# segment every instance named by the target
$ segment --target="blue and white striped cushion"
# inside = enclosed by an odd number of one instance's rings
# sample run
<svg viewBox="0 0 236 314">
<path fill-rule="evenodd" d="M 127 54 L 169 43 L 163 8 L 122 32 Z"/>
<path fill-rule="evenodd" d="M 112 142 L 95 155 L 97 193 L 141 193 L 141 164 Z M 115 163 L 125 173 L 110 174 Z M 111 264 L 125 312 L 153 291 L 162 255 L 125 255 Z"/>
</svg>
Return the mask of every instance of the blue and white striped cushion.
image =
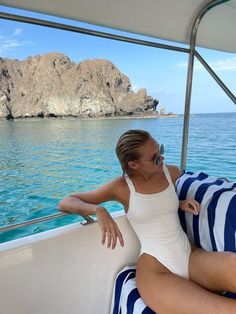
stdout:
<svg viewBox="0 0 236 314">
<path fill-rule="evenodd" d="M 176 188 L 179 199 L 183 200 L 187 198 L 195 198 L 201 205 L 200 210 L 200 214 L 196 216 L 190 213 L 179 210 L 180 220 L 183 228 L 192 242 L 208 251 L 231 251 L 236 252 L 236 243 L 235 239 L 236 223 L 236 183 L 231 182 L 227 182 L 222 179 L 218 179 L 201 172 L 183 174 L 176 182 Z"/>
<path fill-rule="evenodd" d="M 119 272 L 116 278 L 113 295 L 111 311 L 111 314 L 155 314 L 152 310 L 146 306 L 140 296 L 136 286 L 136 282 L 135 278 L 136 272 L 136 266 L 126 266 Z"/>
</svg>

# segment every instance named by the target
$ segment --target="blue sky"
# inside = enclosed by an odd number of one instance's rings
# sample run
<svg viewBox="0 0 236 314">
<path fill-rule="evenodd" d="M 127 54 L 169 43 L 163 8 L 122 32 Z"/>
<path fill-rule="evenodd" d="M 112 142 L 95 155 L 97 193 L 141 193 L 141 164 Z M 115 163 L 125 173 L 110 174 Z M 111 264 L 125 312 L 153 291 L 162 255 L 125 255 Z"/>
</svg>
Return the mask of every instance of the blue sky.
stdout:
<svg viewBox="0 0 236 314">
<path fill-rule="evenodd" d="M 24 60 L 29 56 L 42 55 L 51 52 L 58 52 L 66 54 L 72 60 L 76 62 L 80 62 L 86 59 L 107 59 L 113 62 L 121 72 L 128 76 L 131 82 L 133 90 L 136 91 L 141 88 L 146 88 L 149 95 L 159 100 L 159 109 L 164 107 L 166 112 L 183 113 L 184 109 L 187 64 L 188 58 L 187 54 L 136 45 L 74 33 L 21 23 L 4 20 L 0 20 L 0 57 L 5 58 Z M 195 65 L 192 96 L 191 113 L 222 112 L 236 112 L 236 107 L 230 99 L 224 93 L 217 84 L 197 61 Z M 235 95 L 236 92 L 236 55 L 227 53 L 204 49 L 199 49 L 199 51 L 205 59 L 228 86 Z M 70 24 L 88 28 L 88 24 L 75 22 L 51 17 L 52 21 Z M 23 11 L 0 6 L 0 10 L 9 13 L 18 14 L 22 14 Z M 35 17 L 44 19 L 46 15 L 32 14 L 27 14 Z M 106 29 L 92 26 L 92 28 L 97 30 L 106 31 Z M 150 40 L 150 38 L 140 37 L 144 39 Z"/>
</svg>

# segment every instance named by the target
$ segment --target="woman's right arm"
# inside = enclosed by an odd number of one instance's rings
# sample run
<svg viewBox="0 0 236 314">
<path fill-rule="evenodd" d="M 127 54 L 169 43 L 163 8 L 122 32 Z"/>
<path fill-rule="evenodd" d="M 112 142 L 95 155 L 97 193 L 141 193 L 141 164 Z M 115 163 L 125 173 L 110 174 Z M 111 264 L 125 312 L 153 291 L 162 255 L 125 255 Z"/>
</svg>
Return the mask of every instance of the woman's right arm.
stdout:
<svg viewBox="0 0 236 314">
<path fill-rule="evenodd" d="M 116 223 L 108 212 L 104 207 L 99 204 L 104 202 L 114 200 L 119 201 L 119 178 L 95 190 L 76 194 L 66 197 L 59 202 L 58 207 L 59 210 L 78 214 L 85 218 L 88 215 L 96 215 L 98 222 L 102 232 L 102 242 L 104 245 L 107 241 L 107 247 L 115 248 L 118 237 L 121 246 L 124 246 L 124 243 L 122 235 Z"/>
<path fill-rule="evenodd" d="M 91 203 L 91 201 L 86 201 L 86 199 L 90 199 L 90 195 L 92 196 L 94 191 L 90 191 L 92 192 L 88 192 L 76 194 L 66 197 L 61 200 L 58 205 L 58 209 L 61 211 L 64 211 L 81 215 L 83 217 L 85 217 L 89 215 L 95 215 L 100 202 Z"/>
</svg>

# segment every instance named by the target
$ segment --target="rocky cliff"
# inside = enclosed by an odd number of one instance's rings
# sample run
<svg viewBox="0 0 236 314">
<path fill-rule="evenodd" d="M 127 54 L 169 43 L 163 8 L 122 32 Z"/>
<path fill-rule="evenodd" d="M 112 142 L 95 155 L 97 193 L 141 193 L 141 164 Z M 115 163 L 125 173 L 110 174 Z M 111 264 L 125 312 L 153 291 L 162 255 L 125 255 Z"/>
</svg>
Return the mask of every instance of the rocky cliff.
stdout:
<svg viewBox="0 0 236 314">
<path fill-rule="evenodd" d="M 52 53 L 42 56 L 30 57 L 23 61 L 4 59 L 0 58 L 0 118 L 12 119 L 16 118 L 45 117 L 67 117 L 65 116 L 83 117 L 120 116 L 154 114 L 159 101 L 147 95 L 146 90 L 142 89 L 136 93 L 131 90 L 131 84 L 127 76 L 121 73 L 110 61 L 104 60 L 87 60 L 80 63 L 74 63 L 67 56 L 57 53 Z"/>
</svg>

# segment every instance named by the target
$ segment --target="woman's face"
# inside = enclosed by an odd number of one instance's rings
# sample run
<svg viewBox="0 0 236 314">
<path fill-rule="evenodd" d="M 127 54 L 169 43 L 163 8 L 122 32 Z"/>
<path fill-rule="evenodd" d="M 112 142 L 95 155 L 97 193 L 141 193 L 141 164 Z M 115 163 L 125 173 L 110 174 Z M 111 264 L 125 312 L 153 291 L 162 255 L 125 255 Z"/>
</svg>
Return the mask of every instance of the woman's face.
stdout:
<svg viewBox="0 0 236 314">
<path fill-rule="evenodd" d="M 140 158 L 137 162 L 137 169 L 139 169 L 145 172 L 161 172 L 163 168 L 163 162 L 164 158 L 160 153 L 160 145 L 152 138 L 150 138 L 144 145 L 140 147 L 139 152 L 140 154 Z M 159 157 L 160 162 L 157 166 L 156 160 L 159 159 L 156 157 Z"/>
</svg>

